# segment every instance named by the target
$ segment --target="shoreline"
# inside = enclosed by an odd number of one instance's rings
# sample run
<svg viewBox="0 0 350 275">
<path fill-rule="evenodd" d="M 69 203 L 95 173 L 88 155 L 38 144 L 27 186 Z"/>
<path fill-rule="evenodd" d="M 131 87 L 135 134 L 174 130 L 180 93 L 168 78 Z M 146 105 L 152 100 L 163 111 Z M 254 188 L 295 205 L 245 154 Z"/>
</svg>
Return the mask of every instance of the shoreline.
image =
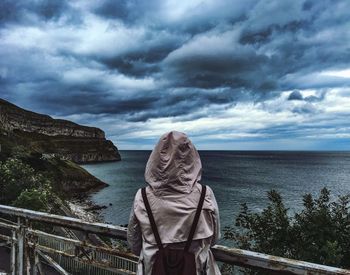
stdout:
<svg viewBox="0 0 350 275">
<path fill-rule="evenodd" d="M 89 197 L 81 198 L 73 198 L 67 201 L 67 203 L 71 212 L 75 217 L 80 219 L 86 222 L 94 223 L 99 222 L 105 223 L 104 219 L 102 215 L 101 210 L 105 208 L 105 206 L 101 206 L 92 202 L 90 198 Z"/>
</svg>

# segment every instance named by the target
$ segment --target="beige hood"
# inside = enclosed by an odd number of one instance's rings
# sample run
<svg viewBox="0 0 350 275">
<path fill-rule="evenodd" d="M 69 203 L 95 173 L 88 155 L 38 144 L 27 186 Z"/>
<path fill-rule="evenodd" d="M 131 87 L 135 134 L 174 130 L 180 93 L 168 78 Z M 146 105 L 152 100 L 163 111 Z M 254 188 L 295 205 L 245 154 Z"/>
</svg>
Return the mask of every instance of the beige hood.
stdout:
<svg viewBox="0 0 350 275">
<path fill-rule="evenodd" d="M 156 194 L 169 192 L 190 193 L 192 190 L 195 184 L 201 180 L 201 176 L 202 166 L 198 152 L 187 136 L 183 133 L 175 131 L 172 131 L 163 135 L 152 152 L 147 163 L 145 173 L 145 179 Z"/>
</svg>

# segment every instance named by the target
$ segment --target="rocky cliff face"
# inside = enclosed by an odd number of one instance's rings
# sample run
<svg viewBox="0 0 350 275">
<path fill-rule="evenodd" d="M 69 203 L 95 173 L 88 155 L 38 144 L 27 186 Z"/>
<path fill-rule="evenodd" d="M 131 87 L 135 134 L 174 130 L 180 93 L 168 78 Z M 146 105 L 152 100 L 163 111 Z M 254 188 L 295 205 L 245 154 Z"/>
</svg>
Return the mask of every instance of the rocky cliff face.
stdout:
<svg viewBox="0 0 350 275">
<path fill-rule="evenodd" d="M 83 126 L 66 120 L 54 119 L 49 116 L 28 111 L 18 107 L 4 100 L 0 99 L 0 129 L 11 132 L 16 132 L 31 142 L 31 146 L 48 157 L 58 156 L 64 159 L 73 161 L 77 163 L 86 163 L 106 161 L 113 161 L 120 160 L 120 156 L 118 150 L 111 141 L 105 139 L 105 135 L 102 130 L 94 127 Z"/>
<path fill-rule="evenodd" d="M 3 129 L 10 131 L 17 129 L 28 132 L 32 132 L 44 134 L 50 136 L 62 136 L 86 138 L 96 138 L 105 139 L 105 134 L 101 129 L 79 125 L 70 121 L 58 119 L 54 119 L 47 115 L 40 114 L 25 110 L 0 98 L 0 121 Z"/>
</svg>

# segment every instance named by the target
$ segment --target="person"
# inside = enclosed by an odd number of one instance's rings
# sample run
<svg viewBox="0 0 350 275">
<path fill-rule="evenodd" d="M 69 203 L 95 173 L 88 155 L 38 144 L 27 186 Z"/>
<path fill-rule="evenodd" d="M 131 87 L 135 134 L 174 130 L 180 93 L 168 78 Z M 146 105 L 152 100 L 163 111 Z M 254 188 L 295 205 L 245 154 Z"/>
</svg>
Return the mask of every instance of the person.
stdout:
<svg viewBox="0 0 350 275">
<path fill-rule="evenodd" d="M 145 189 L 146 196 L 163 246 L 173 248 L 184 248 L 195 216 L 203 187 L 200 183 L 202 171 L 202 166 L 199 154 L 189 138 L 182 132 L 172 131 L 162 136 L 149 157 L 145 171 L 145 179 L 148 185 Z M 195 255 L 196 269 L 197 274 L 217 275 L 221 274 L 210 249 L 220 237 L 220 227 L 218 206 L 212 189 L 207 185 L 203 205 L 189 251 Z M 158 247 L 143 198 L 141 188 L 136 193 L 128 225 L 127 237 L 130 249 L 134 254 L 139 256 L 137 275 L 152 274 L 152 269 Z"/>
</svg>

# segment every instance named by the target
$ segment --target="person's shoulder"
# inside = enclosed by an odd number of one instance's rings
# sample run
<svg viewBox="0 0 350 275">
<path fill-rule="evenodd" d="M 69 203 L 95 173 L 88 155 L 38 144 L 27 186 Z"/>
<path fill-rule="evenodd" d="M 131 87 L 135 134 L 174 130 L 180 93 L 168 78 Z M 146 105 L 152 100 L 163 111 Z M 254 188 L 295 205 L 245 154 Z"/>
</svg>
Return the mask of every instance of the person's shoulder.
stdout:
<svg viewBox="0 0 350 275">
<path fill-rule="evenodd" d="M 209 185 L 201 184 L 201 185 L 206 187 L 206 195 L 212 195 L 213 194 L 213 190 L 212 189 Z"/>
<path fill-rule="evenodd" d="M 211 187 L 207 185 L 204 186 L 206 186 L 206 190 L 205 199 L 204 209 L 209 210 L 213 212 L 215 211 L 216 207 L 216 199 L 214 195 L 213 191 Z M 201 187 L 201 191 L 202 189 L 204 187 Z M 202 186 L 205 184 L 201 184 Z"/>
<path fill-rule="evenodd" d="M 197 186 L 198 190 L 198 191 L 196 192 L 201 193 L 203 189 L 203 187 L 204 185 L 206 189 L 205 198 L 207 202 L 211 202 L 213 198 L 215 198 L 213 191 L 211 187 L 205 184 L 200 184 Z"/>
<path fill-rule="evenodd" d="M 145 188 L 147 196 L 151 195 L 152 193 L 152 188 L 149 186 L 146 186 L 139 188 L 136 193 L 135 196 L 135 200 L 142 200 L 143 202 L 142 193 L 142 189 L 144 189 Z"/>
<path fill-rule="evenodd" d="M 148 191 L 147 189 L 150 187 L 146 186 L 148 187 L 144 186 L 146 187 L 139 188 L 136 192 L 134 199 L 134 208 L 135 208 L 141 204 L 143 204 L 142 191 L 143 188 L 146 188 L 146 193 Z"/>
<path fill-rule="evenodd" d="M 136 191 L 135 198 L 142 196 L 142 188 L 140 188 Z"/>
<path fill-rule="evenodd" d="M 149 187 L 145 186 L 140 188 L 136 191 L 135 198 L 136 199 L 137 198 L 141 198 L 142 196 L 142 189 L 145 188 L 146 188 L 146 192 L 147 192 L 147 188 Z"/>
</svg>

